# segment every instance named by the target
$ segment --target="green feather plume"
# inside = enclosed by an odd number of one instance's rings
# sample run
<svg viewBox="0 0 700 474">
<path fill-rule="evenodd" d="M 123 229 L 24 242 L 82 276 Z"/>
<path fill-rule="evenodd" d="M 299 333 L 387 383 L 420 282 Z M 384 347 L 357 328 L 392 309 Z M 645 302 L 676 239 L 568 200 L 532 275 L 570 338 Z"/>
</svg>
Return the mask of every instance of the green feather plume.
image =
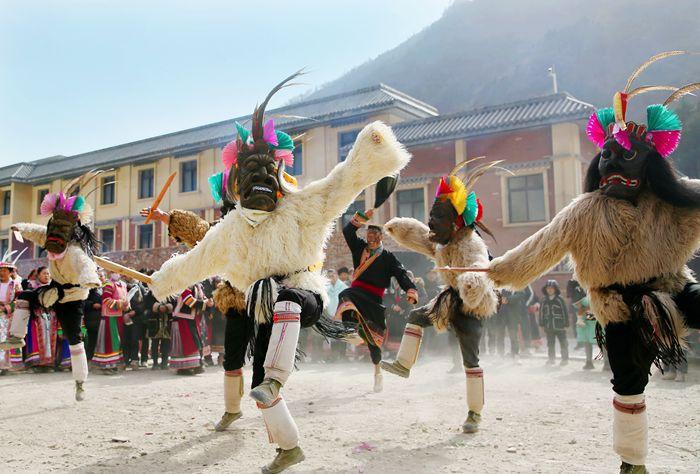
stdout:
<svg viewBox="0 0 700 474">
<path fill-rule="evenodd" d="M 604 131 L 606 131 L 609 124 L 614 123 L 615 119 L 614 112 L 613 108 L 604 108 L 596 110 L 596 114 L 601 125 Z"/>
<path fill-rule="evenodd" d="M 466 225 L 468 226 L 474 223 L 476 219 L 478 212 L 478 206 L 476 194 L 473 191 L 468 194 L 467 199 L 467 203 L 464 211 L 462 215 Z"/>
<path fill-rule="evenodd" d="M 287 133 L 276 131 L 276 134 L 278 142 L 278 146 L 270 146 L 274 149 L 291 150 L 290 151 L 294 150 L 294 146 L 293 139 Z"/>
<path fill-rule="evenodd" d="M 84 208 L 85 204 L 85 199 L 83 196 L 79 195 L 74 202 L 73 207 L 72 205 L 72 210 L 78 212 L 82 212 Z"/>
<path fill-rule="evenodd" d="M 248 130 L 239 123 L 235 121 L 235 125 L 240 139 L 243 143 L 247 143 L 250 133 L 250 131 Z"/>
<path fill-rule="evenodd" d="M 223 172 L 220 172 L 213 175 L 208 178 L 208 182 L 213 199 L 217 202 L 221 201 L 223 197 Z"/>
<path fill-rule="evenodd" d="M 649 131 L 676 131 L 682 129 L 682 124 L 677 114 L 661 104 L 655 104 L 647 106 L 647 127 Z"/>
</svg>

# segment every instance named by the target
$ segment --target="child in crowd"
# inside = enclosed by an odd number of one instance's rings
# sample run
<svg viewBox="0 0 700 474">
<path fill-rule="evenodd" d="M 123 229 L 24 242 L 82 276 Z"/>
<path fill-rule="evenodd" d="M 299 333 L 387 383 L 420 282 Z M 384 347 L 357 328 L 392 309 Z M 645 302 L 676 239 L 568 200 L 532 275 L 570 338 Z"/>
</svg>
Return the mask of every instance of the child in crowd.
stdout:
<svg viewBox="0 0 700 474">
<path fill-rule="evenodd" d="M 569 325 L 567 308 L 567 304 L 561 296 L 561 291 L 559 285 L 556 280 L 548 280 L 542 291 L 544 296 L 541 302 L 540 311 L 540 326 L 544 328 L 547 340 L 548 352 L 548 359 L 547 364 L 552 366 L 555 362 L 555 348 L 556 340 L 559 340 L 561 355 L 561 366 L 568 365 L 568 343 L 566 335 L 566 329 Z"/>
</svg>

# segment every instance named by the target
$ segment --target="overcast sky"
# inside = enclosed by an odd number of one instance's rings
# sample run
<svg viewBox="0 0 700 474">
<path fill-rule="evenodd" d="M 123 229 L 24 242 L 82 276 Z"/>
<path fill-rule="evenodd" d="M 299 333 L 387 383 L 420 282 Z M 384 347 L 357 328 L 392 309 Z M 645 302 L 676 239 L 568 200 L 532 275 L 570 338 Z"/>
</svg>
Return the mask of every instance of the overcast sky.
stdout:
<svg viewBox="0 0 700 474">
<path fill-rule="evenodd" d="M 292 0 L 217 1 L 131 0 L 48 1 L 0 0 L 0 166 L 59 154 L 71 155 L 222 120 L 249 112 L 274 84 L 302 66 L 313 72 L 305 77 L 308 87 L 295 88 L 278 96 L 271 106 L 282 105 L 292 97 L 331 80 L 359 64 L 395 46 L 438 19 L 451 0 Z"/>
</svg>

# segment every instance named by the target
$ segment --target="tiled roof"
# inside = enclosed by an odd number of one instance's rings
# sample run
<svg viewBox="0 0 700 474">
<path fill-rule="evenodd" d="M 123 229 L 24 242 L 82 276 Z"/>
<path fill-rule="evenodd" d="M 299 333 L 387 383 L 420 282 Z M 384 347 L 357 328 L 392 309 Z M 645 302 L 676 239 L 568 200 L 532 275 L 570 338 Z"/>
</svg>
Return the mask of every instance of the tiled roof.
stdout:
<svg viewBox="0 0 700 474">
<path fill-rule="evenodd" d="M 15 181 L 38 182 L 62 175 L 69 169 L 73 174 L 98 167 L 117 166 L 126 162 L 145 161 L 175 153 L 180 153 L 224 143 L 235 137 L 235 121 L 244 122 L 250 119 L 250 114 L 228 120 L 99 150 L 68 157 L 58 156 L 21 164 L 0 168 L 0 184 Z M 436 116 L 437 110 L 433 107 L 383 84 L 344 93 L 307 101 L 303 100 L 269 111 L 269 116 L 274 116 L 279 129 L 294 131 L 308 129 L 321 123 L 370 114 L 389 108 L 400 108 L 415 117 Z"/>
<path fill-rule="evenodd" d="M 566 93 L 560 93 L 505 104 L 480 108 L 447 115 L 405 122 L 393 126 L 399 140 L 406 145 L 413 145 L 494 133 L 516 129 L 550 124 L 570 120 L 586 119 L 594 110 L 593 106 L 578 100 Z"/>
</svg>

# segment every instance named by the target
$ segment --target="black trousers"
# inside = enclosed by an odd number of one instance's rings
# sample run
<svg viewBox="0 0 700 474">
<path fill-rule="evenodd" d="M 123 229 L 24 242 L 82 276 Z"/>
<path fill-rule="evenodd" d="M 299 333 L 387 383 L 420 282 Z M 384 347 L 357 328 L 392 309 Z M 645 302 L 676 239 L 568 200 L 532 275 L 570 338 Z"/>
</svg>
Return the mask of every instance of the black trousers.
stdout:
<svg viewBox="0 0 700 474">
<path fill-rule="evenodd" d="M 511 356 L 515 356 L 519 354 L 520 345 L 519 342 L 519 335 L 520 315 L 511 313 L 509 314 L 505 314 L 504 317 L 507 331 L 510 343 Z"/>
<path fill-rule="evenodd" d="M 453 313 L 450 318 L 450 324 L 456 335 L 459 342 L 460 350 L 462 355 L 463 365 L 467 368 L 479 367 L 479 343 L 481 338 L 483 327 L 483 322 L 474 316 L 462 313 L 457 304 L 454 304 L 451 310 Z M 430 307 L 427 305 L 411 311 L 407 322 L 425 328 L 433 325 L 428 316 Z"/>
<path fill-rule="evenodd" d="M 611 380 L 614 391 L 621 395 L 634 395 L 643 393 L 648 381 L 650 369 L 656 355 L 653 351 L 648 351 L 645 355 L 645 359 L 640 361 L 633 359 L 630 348 L 639 343 L 630 325 L 624 322 L 606 324 L 605 337 L 608 357 L 613 376 Z"/>
<path fill-rule="evenodd" d="M 160 364 L 167 367 L 170 349 L 170 339 L 152 338 L 151 341 L 151 356 L 153 360 L 153 364 L 154 366 L 158 365 L 159 355 L 161 360 Z"/>
<path fill-rule="evenodd" d="M 558 340 L 560 345 L 561 355 L 562 360 L 568 360 L 569 356 L 568 351 L 568 342 L 566 334 L 566 329 L 557 330 L 551 329 L 545 329 L 547 341 L 548 353 L 548 357 L 550 360 L 554 360 L 556 356 L 556 341 Z"/>
<path fill-rule="evenodd" d="M 87 320 L 85 323 L 87 331 L 87 339 L 85 343 L 86 356 L 88 360 L 91 360 L 94 354 L 95 349 L 96 345 L 98 332 L 99 328 L 99 321 L 91 321 Z"/>
<path fill-rule="evenodd" d="M 82 330 L 82 325 L 84 306 L 83 300 L 62 303 L 56 303 L 52 306 L 63 331 L 63 337 L 68 339 L 70 345 L 74 345 L 83 341 Z M 27 301 L 30 308 L 40 304 L 38 298 L 38 292 L 34 290 L 21 291 L 17 298 Z"/>
</svg>

